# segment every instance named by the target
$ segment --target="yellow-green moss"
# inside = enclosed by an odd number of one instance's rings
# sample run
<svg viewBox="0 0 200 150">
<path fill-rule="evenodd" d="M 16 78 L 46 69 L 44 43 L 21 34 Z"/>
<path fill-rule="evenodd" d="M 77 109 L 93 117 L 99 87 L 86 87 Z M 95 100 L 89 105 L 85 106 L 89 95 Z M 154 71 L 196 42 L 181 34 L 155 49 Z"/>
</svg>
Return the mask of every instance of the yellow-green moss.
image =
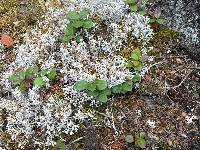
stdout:
<svg viewBox="0 0 200 150">
<path fill-rule="evenodd" d="M 26 31 L 28 26 L 32 25 L 39 19 L 42 14 L 44 14 L 45 8 L 44 2 L 43 4 L 41 0 L 38 0 L 24 1 L 22 5 L 21 0 L 1 0 L 0 7 L 0 19 L 1 17 L 0 24 L 0 34 L 6 32 L 8 32 L 13 35 L 12 36 L 16 37 L 20 34 Z"/>
<path fill-rule="evenodd" d="M 169 47 L 171 45 L 169 45 L 170 43 L 168 42 L 178 38 L 179 37 L 179 33 L 167 27 L 163 27 L 165 28 L 161 28 L 158 32 L 157 31 L 154 35 L 153 39 L 151 41 L 152 46 L 156 48 L 162 49 L 163 48 Z"/>
</svg>

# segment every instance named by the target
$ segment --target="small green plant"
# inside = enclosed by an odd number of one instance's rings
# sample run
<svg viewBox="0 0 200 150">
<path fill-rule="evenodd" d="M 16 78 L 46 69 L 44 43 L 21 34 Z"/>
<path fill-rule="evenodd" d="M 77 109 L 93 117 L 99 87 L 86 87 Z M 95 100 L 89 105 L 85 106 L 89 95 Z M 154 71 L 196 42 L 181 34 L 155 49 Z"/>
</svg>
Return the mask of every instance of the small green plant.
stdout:
<svg viewBox="0 0 200 150">
<path fill-rule="evenodd" d="M 134 136 L 130 134 L 126 135 L 125 139 L 126 143 L 130 144 L 128 145 L 133 144 L 134 141 L 135 146 L 136 146 L 143 149 L 144 148 L 146 148 L 146 141 L 145 136 L 146 136 L 145 132 L 139 132 L 134 135 Z"/>
<path fill-rule="evenodd" d="M 124 94 L 128 92 L 132 91 L 133 86 L 133 82 L 130 80 L 128 81 L 127 81 L 121 84 L 117 85 L 113 87 L 112 88 L 112 92 L 115 94 L 122 94 L 120 93 Z"/>
<path fill-rule="evenodd" d="M 135 68 L 133 69 L 139 71 L 142 69 L 143 65 L 142 58 L 142 54 L 141 50 L 137 48 L 138 49 L 133 50 L 131 54 L 131 59 L 128 61 L 127 66 L 127 67 L 131 69 L 131 68 Z"/>
<path fill-rule="evenodd" d="M 97 79 L 92 82 L 88 82 L 84 80 L 78 81 L 75 84 L 74 88 L 79 91 L 86 90 L 88 95 L 91 96 L 92 96 L 98 100 L 98 101 L 103 102 L 107 102 L 109 96 L 113 94 L 124 94 L 128 92 L 131 92 L 133 88 L 133 84 L 140 81 L 141 79 L 139 75 L 135 75 L 132 79 L 125 82 L 121 84 L 115 86 L 111 88 L 108 88 L 108 85 L 106 81 L 104 80 L 99 80 Z"/>
<path fill-rule="evenodd" d="M 75 84 L 75 89 L 80 91 L 83 90 L 87 90 L 88 95 L 91 96 L 95 97 L 98 101 L 103 102 L 107 102 L 108 96 L 111 95 L 111 91 L 108 87 L 107 82 L 104 80 L 99 80 L 97 79 L 92 82 L 90 82 L 90 83 L 84 80 L 80 81 L 77 81 Z"/>
<path fill-rule="evenodd" d="M 163 25 L 165 23 L 165 19 L 162 17 L 157 17 L 159 18 L 153 17 L 155 18 L 151 18 L 150 21 L 152 23 L 157 23 Z"/>
<path fill-rule="evenodd" d="M 140 133 L 136 133 L 135 136 L 135 145 L 136 145 L 141 148 L 145 148 L 146 146 L 146 141 L 145 136 L 146 136 L 145 132 L 138 132 Z"/>
<path fill-rule="evenodd" d="M 75 11 L 71 11 L 67 14 L 66 18 L 71 22 L 68 24 L 67 25 L 66 30 L 65 28 L 64 42 L 68 42 L 73 39 L 75 38 L 77 42 L 80 42 L 82 38 L 83 40 L 83 35 L 81 33 L 77 34 L 77 31 L 81 31 L 79 30 L 83 28 L 86 29 L 90 29 L 93 25 L 93 23 L 91 19 L 87 19 L 88 14 L 89 16 L 89 11 L 87 10 L 83 10 L 79 12 Z"/>
<path fill-rule="evenodd" d="M 142 15 L 146 15 L 147 12 L 144 8 L 140 7 L 139 3 L 143 2 L 141 3 L 143 3 L 147 1 L 148 0 L 126 0 L 126 3 L 129 5 L 131 12 L 137 13 Z"/>
<path fill-rule="evenodd" d="M 51 80 L 55 79 L 56 75 L 56 70 L 54 69 L 50 70 L 46 69 L 40 69 L 36 66 L 37 67 L 30 67 L 24 70 L 22 70 L 15 74 L 11 75 L 8 79 L 13 82 L 14 87 L 18 87 L 19 91 L 20 89 L 21 93 L 23 93 L 29 88 L 33 85 L 40 87 L 43 87 L 46 83 L 47 82 L 43 80 L 43 77 L 47 76 L 46 77 Z"/>
<path fill-rule="evenodd" d="M 133 88 L 134 83 L 138 82 L 142 79 L 141 78 L 139 75 L 135 75 L 132 79 L 125 82 L 121 84 L 115 86 L 111 88 L 113 94 L 124 94 L 128 92 L 131 92 Z"/>
</svg>

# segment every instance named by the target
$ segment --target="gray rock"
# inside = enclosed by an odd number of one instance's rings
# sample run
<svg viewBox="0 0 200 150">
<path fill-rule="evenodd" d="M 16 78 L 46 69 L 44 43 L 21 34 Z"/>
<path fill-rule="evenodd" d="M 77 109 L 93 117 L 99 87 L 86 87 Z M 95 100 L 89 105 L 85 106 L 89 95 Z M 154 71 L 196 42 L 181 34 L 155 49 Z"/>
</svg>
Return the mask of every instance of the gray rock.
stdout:
<svg viewBox="0 0 200 150">
<path fill-rule="evenodd" d="M 156 0 L 155 7 L 161 9 L 161 14 L 164 16 L 168 23 L 168 26 L 177 31 L 181 33 L 182 33 L 181 38 L 181 40 L 186 47 L 187 47 L 188 51 L 197 56 L 198 55 L 200 56 L 200 8 L 200 0 Z"/>
</svg>

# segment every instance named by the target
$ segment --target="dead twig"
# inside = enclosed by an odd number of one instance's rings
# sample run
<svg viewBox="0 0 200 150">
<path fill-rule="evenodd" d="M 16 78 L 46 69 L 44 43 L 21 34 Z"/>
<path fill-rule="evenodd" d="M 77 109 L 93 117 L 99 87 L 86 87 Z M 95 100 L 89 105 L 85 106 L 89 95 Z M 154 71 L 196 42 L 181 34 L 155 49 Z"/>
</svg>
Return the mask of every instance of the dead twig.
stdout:
<svg viewBox="0 0 200 150">
<path fill-rule="evenodd" d="M 169 89 L 167 90 L 171 89 L 175 89 L 179 87 L 186 81 L 189 76 L 193 71 L 194 70 L 189 70 L 188 74 L 184 77 L 184 78 L 178 85 L 174 86 L 167 86 L 162 89 Z"/>
<path fill-rule="evenodd" d="M 66 145 L 66 147 L 68 147 L 72 144 L 77 142 L 83 139 L 83 137 L 80 137 L 78 138 Z"/>
</svg>

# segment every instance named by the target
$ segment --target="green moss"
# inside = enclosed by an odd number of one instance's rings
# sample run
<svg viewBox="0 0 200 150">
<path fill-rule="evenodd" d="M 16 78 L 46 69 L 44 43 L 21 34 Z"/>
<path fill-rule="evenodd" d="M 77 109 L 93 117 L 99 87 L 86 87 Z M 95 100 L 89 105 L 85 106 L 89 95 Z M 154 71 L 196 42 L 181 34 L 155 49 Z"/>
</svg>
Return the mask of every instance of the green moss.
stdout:
<svg viewBox="0 0 200 150">
<path fill-rule="evenodd" d="M 177 39 L 179 37 L 179 33 L 167 27 L 165 27 L 161 28 L 158 32 L 155 33 L 153 38 L 150 43 L 151 43 L 151 44 L 153 47 L 161 49 L 161 48 L 165 48 L 171 46 L 169 45 L 169 41 L 171 41 Z"/>
<path fill-rule="evenodd" d="M 21 0 L 2 0 L 0 4 L 0 19 L 1 17 L 0 26 L 0 30 L 1 28 L 0 35 L 1 33 L 1 32 L 10 31 L 14 37 L 16 37 L 20 34 L 26 31 L 28 26 L 33 25 L 39 19 L 42 14 L 44 14 L 44 5 L 40 2 L 42 1 L 38 0 L 24 1 L 22 4 Z"/>
</svg>

